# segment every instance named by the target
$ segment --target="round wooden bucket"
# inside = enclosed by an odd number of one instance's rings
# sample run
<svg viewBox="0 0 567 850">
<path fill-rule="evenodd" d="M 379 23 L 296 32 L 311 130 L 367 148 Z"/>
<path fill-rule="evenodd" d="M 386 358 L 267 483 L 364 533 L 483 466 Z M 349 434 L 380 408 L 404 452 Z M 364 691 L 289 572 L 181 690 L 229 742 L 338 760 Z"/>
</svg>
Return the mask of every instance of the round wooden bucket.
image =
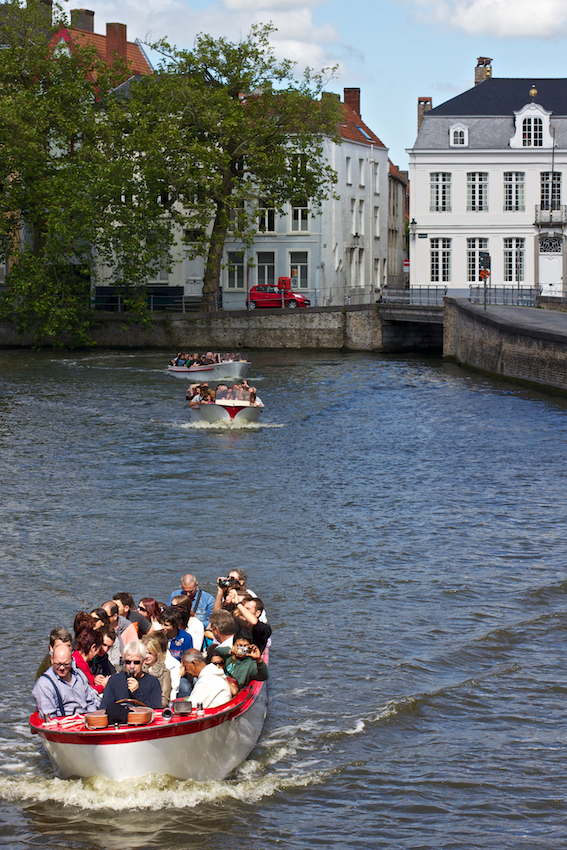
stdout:
<svg viewBox="0 0 567 850">
<path fill-rule="evenodd" d="M 100 729 L 108 727 L 108 717 L 105 710 L 98 710 L 93 712 L 88 713 L 84 715 L 85 725 L 90 729 Z"/>
</svg>

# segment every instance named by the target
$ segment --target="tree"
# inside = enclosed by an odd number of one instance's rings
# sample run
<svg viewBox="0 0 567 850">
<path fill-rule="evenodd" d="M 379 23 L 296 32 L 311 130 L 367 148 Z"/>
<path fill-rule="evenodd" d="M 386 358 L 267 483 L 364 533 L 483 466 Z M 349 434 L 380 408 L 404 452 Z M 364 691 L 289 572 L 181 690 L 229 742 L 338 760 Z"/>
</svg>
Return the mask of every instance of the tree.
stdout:
<svg viewBox="0 0 567 850">
<path fill-rule="evenodd" d="M 88 342 L 92 313 L 90 309 L 90 275 L 94 264 L 93 249 L 105 200 L 101 189 L 107 176 L 95 166 L 99 153 L 101 94 L 114 87 L 125 71 L 120 65 L 109 68 L 97 59 L 93 50 L 82 48 L 71 52 L 65 47 L 50 43 L 54 32 L 66 23 L 60 10 L 55 8 L 55 21 L 51 21 L 51 8 L 31 0 L 24 6 L 20 0 L 9 0 L 1 6 L 0 39 L 4 49 L 0 50 L 0 256 L 11 265 L 6 281 L 9 288 L 2 301 L 2 314 L 14 320 L 19 331 L 32 331 L 38 340 L 55 339 L 69 331 L 75 341 Z"/>
<path fill-rule="evenodd" d="M 205 305 L 214 310 L 214 299 L 219 290 L 224 245 L 229 232 L 244 245 L 251 244 L 263 200 L 282 213 L 285 203 L 317 205 L 333 187 L 335 172 L 321 157 L 325 135 L 339 142 L 340 102 L 334 98 L 319 99 L 325 80 L 325 72 L 315 76 L 307 70 L 301 82 L 294 81 L 292 62 L 278 62 L 269 43 L 272 25 L 254 25 L 247 37 L 238 42 L 198 35 L 193 50 L 179 50 L 162 41 L 152 46 L 165 56 L 157 73 L 132 85 L 127 103 L 129 131 L 125 144 L 139 169 L 132 191 L 144 208 L 158 192 L 165 199 L 160 216 L 154 219 L 156 238 L 165 255 L 174 238 L 166 235 L 164 224 L 167 220 L 186 231 L 185 243 L 193 254 L 206 256 L 203 292 Z"/>
</svg>

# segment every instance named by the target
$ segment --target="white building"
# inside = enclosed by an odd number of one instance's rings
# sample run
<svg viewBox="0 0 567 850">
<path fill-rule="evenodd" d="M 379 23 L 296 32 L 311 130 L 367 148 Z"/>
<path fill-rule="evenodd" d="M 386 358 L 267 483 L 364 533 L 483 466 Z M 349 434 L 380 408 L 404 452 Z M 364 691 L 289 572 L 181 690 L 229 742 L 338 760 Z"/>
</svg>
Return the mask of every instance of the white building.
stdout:
<svg viewBox="0 0 567 850">
<path fill-rule="evenodd" d="M 410 278 L 412 286 L 446 285 L 450 294 L 468 295 L 470 285 L 481 285 L 480 271 L 489 255 L 491 286 L 540 286 L 543 295 L 565 294 L 566 258 L 564 227 L 567 221 L 562 195 L 562 174 L 567 171 L 567 79 L 501 79 L 491 77 L 491 59 L 480 57 L 475 74 L 475 87 L 433 109 L 429 98 L 420 98 L 418 108 L 418 135 L 413 148 L 409 150 L 411 191 L 410 206 Z"/>
<path fill-rule="evenodd" d="M 230 241 L 226 242 L 222 280 L 224 309 L 244 309 L 247 292 L 252 286 L 277 282 L 279 276 L 292 277 L 291 285 L 310 300 L 313 307 L 350 303 L 372 303 L 377 290 L 387 281 L 388 211 L 388 151 L 381 141 L 363 122 L 360 113 L 360 88 L 345 88 L 343 114 L 341 127 L 342 145 L 324 141 L 324 155 L 339 177 L 334 193 L 340 197 L 325 200 L 320 209 L 313 209 L 307 204 L 303 207 L 288 207 L 286 214 L 280 217 L 268 208 L 258 223 L 258 233 L 251 248 L 243 250 L 241 245 Z M 198 274 L 193 283 L 194 292 L 199 289 Z"/>
</svg>

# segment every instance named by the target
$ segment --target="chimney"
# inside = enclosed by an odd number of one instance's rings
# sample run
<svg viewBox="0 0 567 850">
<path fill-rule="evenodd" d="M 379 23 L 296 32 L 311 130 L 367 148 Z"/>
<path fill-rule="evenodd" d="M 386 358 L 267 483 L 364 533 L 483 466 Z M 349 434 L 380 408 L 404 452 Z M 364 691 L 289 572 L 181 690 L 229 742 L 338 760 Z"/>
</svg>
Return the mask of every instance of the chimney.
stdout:
<svg viewBox="0 0 567 850">
<path fill-rule="evenodd" d="M 477 65 L 475 69 L 475 86 L 481 83 L 485 80 L 491 77 L 492 73 L 491 63 L 493 59 L 486 57 L 478 57 L 477 61 Z"/>
<path fill-rule="evenodd" d="M 360 88 L 344 88 L 344 103 L 350 107 L 356 113 L 360 116 Z"/>
<path fill-rule="evenodd" d="M 70 9 L 71 27 L 89 32 L 94 32 L 94 12 L 86 9 Z"/>
<path fill-rule="evenodd" d="M 432 97 L 418 97 L 418 133 L 419 131 L 423 120 L 424 114 L 432 109 Z"/>
<path fill-rule="evenodd" d="M 127 53 L 127 37 L 126 39 L 127 28 L 125 24 L 117 23 L 106 23 L 106 61 L 111 66 L 117 58 L 122 58 L 126 59 Z"/>
</svg>

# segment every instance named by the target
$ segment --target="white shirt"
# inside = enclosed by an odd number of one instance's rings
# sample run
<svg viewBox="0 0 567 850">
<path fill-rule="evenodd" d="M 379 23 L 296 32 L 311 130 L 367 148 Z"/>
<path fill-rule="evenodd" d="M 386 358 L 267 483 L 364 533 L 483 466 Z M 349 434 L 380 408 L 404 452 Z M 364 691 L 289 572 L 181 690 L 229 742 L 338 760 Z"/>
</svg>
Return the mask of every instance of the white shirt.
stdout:
<svg viewBox="0 0 567 850">
<path fill-rule="evenodd" d="M 232 697 L 226 675 L 220 668 L 213 664 L 208 664 L 200 672 L 189 698 L 191 705 L 195 708 L 201 703 L 204 709 L 216 707 L 224 704 L 230 701 Z"/>
<path fill-rule="evenodd" d="M 181 662 L 173 657 L 168 649 L 166 653 L 164 662 L 167 669 L 169 670 L 171 679 L 171 685 L 170 700 L 175 699 L 179 689 L 181 674 L 180 675 Z"/>
</svg>

